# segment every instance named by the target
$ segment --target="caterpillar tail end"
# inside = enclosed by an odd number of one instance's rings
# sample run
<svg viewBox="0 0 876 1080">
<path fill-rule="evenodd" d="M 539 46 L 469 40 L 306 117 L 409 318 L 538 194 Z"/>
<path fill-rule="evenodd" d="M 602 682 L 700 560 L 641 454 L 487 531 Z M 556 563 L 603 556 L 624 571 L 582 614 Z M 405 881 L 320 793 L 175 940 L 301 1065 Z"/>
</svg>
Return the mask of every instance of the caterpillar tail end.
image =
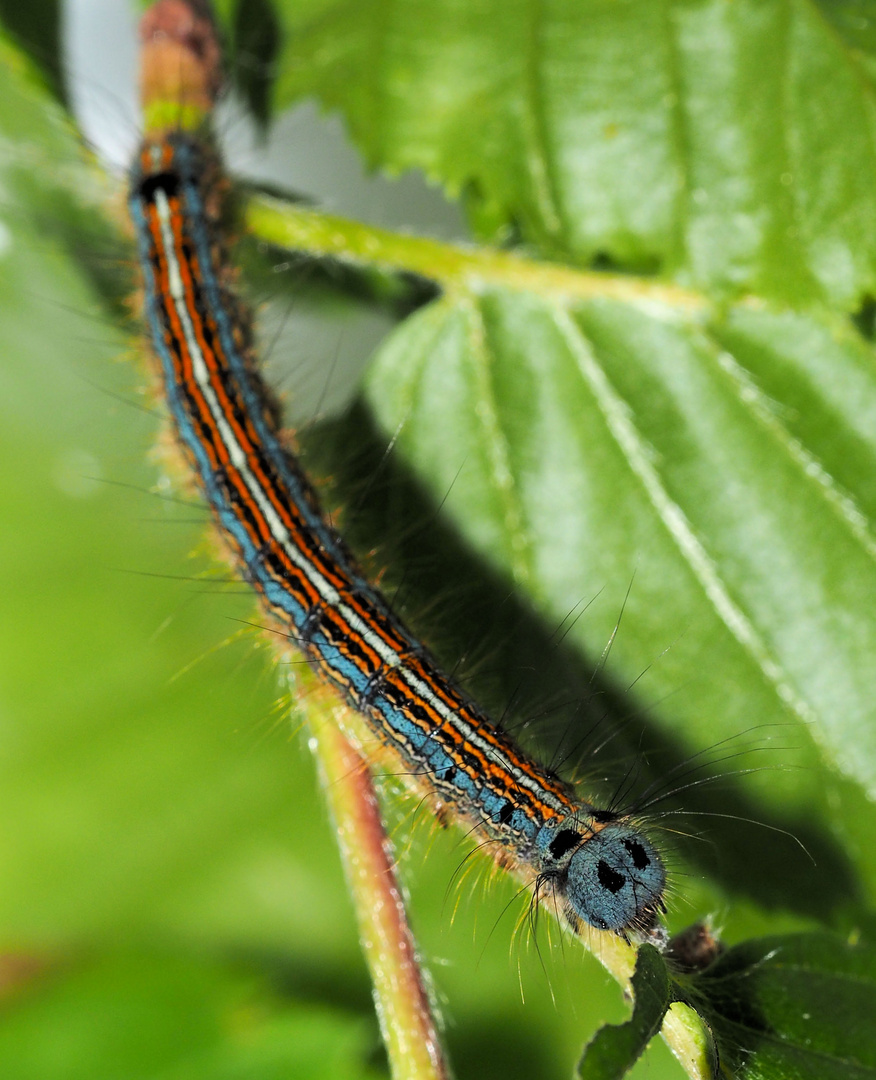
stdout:
<svg viewBox="0 0 876 1080">
<path fill-rule="evenodd" d="M 206 0 L 159 0 L 144 13 L 140 23 L 140 93 L 146 137 L 161 137 L 172 131 L 196 132 L 207 122 L 222 85 L 221 51 L 210 7 Z"/>
</svg>

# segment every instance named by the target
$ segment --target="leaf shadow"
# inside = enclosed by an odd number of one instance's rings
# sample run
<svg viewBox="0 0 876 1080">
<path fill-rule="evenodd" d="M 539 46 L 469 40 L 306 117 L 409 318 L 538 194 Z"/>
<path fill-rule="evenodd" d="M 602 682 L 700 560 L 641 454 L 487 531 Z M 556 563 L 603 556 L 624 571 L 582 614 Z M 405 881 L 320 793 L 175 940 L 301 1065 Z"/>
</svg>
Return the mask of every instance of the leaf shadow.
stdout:
<svg viewBox="0 0 876 1080">
<path fill-rule="evenodd" d="M 353 551 L 380 553 L 364 561 L 372 579 L 391 567 L 380 583 L 398 614 L 422 637 L 453 676 L 540 760 L 568 776 L 592 774 L 594 746 L 610 743 L 621 785 L 630 760 L 636 761 L 635 788 L 640 791 L 670 775 L 682 775 L 694 762 L 689 748 L 636 699 L 635 693 L 622 689 L 568 638 L 562 638 L 504 578 L 471 551 L 401 460 L 389 453 L 365 405 L 357 402 L 342 419 L 323 422 L 305 434 L 302 451 L 308 471 L 324 477 Z M 852 917 L 873 924 L 873 917 L 863 909 L 863 889 L 854 865 L 825 825 L 808 814 L 779 812 L 758 802 L 746 787 L 746 777 L 709 766 L 696 764 L 697 784 L 679 793 L 692 836 L 678 836 L 671 844 L 689 867 L 716 882 L 727 895 L 745 896 L 765 908 L 780 909 L 836 926 Z M 459 656 L 479 652 L 480 663 L 459 665 Z M 575 746 L 557 746 L 564 730 L 575 735 Z M 449 624 L 447 611 L 463 612 Z M 534 717 L 530 705 L 541 702 Z M 699 842 L 707 830 L 709 843 Z"/>
</svg>

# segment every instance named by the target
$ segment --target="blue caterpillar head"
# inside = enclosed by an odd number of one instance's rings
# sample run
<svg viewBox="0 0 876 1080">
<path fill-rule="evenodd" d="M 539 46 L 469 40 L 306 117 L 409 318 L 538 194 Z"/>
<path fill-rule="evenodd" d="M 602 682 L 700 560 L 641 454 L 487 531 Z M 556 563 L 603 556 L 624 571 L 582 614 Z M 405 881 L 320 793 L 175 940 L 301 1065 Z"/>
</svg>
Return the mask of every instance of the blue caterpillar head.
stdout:
<svg viewBox="0 0 876 1080">
<path fill-rule="evenodd" d="M 662 860 L 649 841 L 633 828 L 618 822 L 612 822 L 584 841 L 575 849 L 557 883 L 564 894 L 569 908 L 574 915 L 597 928 L 620 932 L 649 929 L 662 906 L 666 875 Z"/>
</svg>

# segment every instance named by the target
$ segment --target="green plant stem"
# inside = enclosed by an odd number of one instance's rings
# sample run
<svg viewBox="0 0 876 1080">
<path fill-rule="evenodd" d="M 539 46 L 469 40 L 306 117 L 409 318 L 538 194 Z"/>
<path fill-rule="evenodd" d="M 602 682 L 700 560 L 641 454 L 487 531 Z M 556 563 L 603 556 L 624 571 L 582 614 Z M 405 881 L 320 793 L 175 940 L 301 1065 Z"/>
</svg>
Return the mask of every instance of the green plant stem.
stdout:
<svg viewBox="0 0 876 1080">
<path fill-rule="evenodd" d="M 450 1075 L 437 1030 L 425 976 L 407 918 L 404 894 L 395 873 L 395 856 L 383 823 L 381 810 L 367 765 L 342 732 L 337 714 L 347 710 L 342 704 L 334 702 L 309 669 L 299 667 L 294 693 L 306 703 L 311 747 L 318 761 L 325 794 L 335 825 L 341 856 L 357 918 L 360 939 L 371 976 L 377 1013 L 394 1080 L 446 1080 Z"/>
<path fill-rule="evenodd" d="M 670 1007 L 663 1022 L 661 1033 L 666 1043 L 676 1058 L 692 1080 L 711 1080 L 716 1074 L 716 1067 L 714 1043 L 701 1018 L 692 1007 L 682 1002 L 675 1002 Z"/>
<path fill-rule="evenodd" d="M 246 230 L 257 238 L 280 248 L 387 271 L 404 271 L 430 279 L 449 293 L 459 289 L 472 290 L 496 285 L 570 299 L 608 298 L 641 303 L 653 303 L 690 312 L 708 308 L 708 300 L 700 293 L 634 276 L 587 271 L 494 249 L 459 245 L 389 231 L 305 208 L 265 195 L 255 195 L 245 203 L 244 216 Z"/>
</svg>

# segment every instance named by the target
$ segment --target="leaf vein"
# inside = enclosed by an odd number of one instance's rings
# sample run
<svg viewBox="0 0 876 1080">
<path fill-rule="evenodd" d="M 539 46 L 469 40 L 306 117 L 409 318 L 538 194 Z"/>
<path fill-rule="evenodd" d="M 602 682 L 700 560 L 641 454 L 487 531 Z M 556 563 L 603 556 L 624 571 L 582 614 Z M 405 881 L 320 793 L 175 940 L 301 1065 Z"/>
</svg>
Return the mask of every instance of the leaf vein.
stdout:
<svg viewBox="0 0 876 1080">
<path fill-rule="evenodd" d="M 721 579 L 717 566 L 694 531 L 683 510 L 670 496 L 651 461 L 647 445 L 631 420 L 624 402 L 612 386 L 567 310 L 553 304 L 552 309 L 556 324 L 579 368 L 591 388 L 612 435 L 658 516 L 719 617 L 733 636 L 755 661 L 762 672 L 775 688 L 781 700 L 804 721 L 810 720 L 811 710 L 785 676 L 784 669 L 772 654 L 751 621 L 732 597 Z"/>
<path fill-rule="evenodd" d="M 516 482 L 511 465 L 508 441 L 502 429 L 491 380 L 492 356 L 489 344 L 487 329 L 479 303 L 474 299 L 467 302 L 471 314 L 468 336 L 477 384 L 476 414 L 484 431 L 484 441 L 495 490 L 499 492 L 503 505 L 504 526 L 508 537 L 511 571 L 515 581 L 522 584 L 530 582 L 532 575 L 530 544 L 516 487 Z"/>
</svg>

